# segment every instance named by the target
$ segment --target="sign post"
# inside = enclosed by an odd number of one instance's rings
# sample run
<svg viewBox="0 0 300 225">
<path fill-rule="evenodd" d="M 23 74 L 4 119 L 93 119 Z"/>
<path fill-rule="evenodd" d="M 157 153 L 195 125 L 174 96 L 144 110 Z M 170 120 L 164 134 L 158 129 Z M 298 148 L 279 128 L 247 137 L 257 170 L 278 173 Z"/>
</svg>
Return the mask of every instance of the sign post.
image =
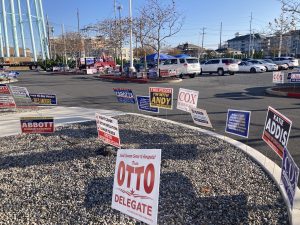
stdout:
<svg viewBox="0 0 300 225">
<path fill-rule="evenodd" d="M 191 115 L 194 122 L 194 123 L 198 125 L 212 128 L 212 125 L 209 118 L 207 113 L 206 110 L 194 108 L 191 108 Z"/>
<path fill-rule="evenodd" d="M 152 225 L 157 224 L 158 204 L 159 193 L 160 173 L 161 153 L 161 149 L 119 149 L 117 153 L 112 200 L 112 208 L 146 223 Z"/>
<path fill-rule="evenodd" d="M 281 158 L 283 158 L 283 155 L 284 149 L 287 145 L 291 128 L 292 124 L 292 121 L 290 120 L 282 114 L 277 111 L 273 108 L 269 106 L 267 114 L 263 133 L 262 138 L 279 156 Z"/>
</svg>

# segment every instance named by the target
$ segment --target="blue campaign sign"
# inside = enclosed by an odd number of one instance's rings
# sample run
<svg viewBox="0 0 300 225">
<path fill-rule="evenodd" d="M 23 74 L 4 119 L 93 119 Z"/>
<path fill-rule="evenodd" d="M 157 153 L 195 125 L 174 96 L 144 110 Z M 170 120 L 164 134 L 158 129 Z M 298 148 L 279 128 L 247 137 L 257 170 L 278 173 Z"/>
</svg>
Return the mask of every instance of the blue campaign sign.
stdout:
<svg viewBox="0 0 300 225">
<path fill-rule="evenodd" d="M 293 83 L 300 83 L 300 72 L 292 72 L 290 75 L 290 82 Z"/>
<path fill-rule="evenodd" d="M 299 169 L 295 163 L 289 152 L 287 148 L 284 149 L 282 165 L 281 180 L 283 184 L 285 190 L 288 197 L 291 208 L 293 208 L 294 199 L 295 193 L 297 186 L 299 174 Z"/>
<path fill-rule="evenodd" d="M 114 91 L 117 97 L 118 102 L 122 103 L 126 103 L 135 104 L 135 98 L 133 93 L 131 89 L 121 88 L 113 88 Z"/>
<path fill-rule="evenodd" d="M 250 111 L 246 111 L 236 110 L 229 109 L 228 112 L 227 116 L 226 127 L 225 132 L 233 134 L 239 136 L 248 138 L 249 134 L 250 120 L 251 113 Z"/>
<path fill-rule="evenodd" d="M 142 111 L 152 112 L 155 113 L 159 113 L 159 109 L 154 107 L 150 107 L 150 97 L 148 96 L 137 96 L 138 109 Z"/>
</svg>

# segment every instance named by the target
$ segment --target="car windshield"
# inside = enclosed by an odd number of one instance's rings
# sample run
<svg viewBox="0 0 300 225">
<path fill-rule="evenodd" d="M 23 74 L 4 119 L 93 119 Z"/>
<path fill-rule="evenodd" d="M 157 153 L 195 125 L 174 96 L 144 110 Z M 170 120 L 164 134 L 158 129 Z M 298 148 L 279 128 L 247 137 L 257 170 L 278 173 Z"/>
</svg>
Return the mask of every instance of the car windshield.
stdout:
<svg viewBox="0 0 300 225">
<path fill-rule="evenodd" d="M 187 63 L 191 64 L 192 63 L 199 63 L 198 60 L 199 59 L 188 58 L 186 59 Z"/>
<path fill-rule="evenodd" d="M 222 62 L 227 64 L 230 63 L 235 63 L 235 60 L 233 59 L 223 59 Z"/>
</svg>

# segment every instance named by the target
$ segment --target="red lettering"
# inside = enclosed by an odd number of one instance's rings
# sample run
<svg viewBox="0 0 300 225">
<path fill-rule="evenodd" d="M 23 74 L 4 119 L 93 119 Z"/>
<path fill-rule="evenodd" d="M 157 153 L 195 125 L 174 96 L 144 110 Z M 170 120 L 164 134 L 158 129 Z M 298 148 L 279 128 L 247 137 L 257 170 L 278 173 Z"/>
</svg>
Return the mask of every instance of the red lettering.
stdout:
<svg viewBox="0 0 300 225">
<path fill-rule="evenodd" d="M 135 172 L 137 175 L 137 177 L 136 190 L 140 190 L 140 186 L 141 174 L 144 173 L 144 166 L 140 167 L 135 168 Z"/>
<path fill-rule="evenodd" d="M 153 191 L 155 175 L 154 165 L 152 163 L 150 164 L 149 164 L 146 168 L 144 176 L 144 186 L 145 192 L 149 194 L 150 193 Z M 151 177 L 150 178 L 150 183 L 148 186 L 148 181 L 149 173 Z"/>
<path fill-rule="evenodd" d="M 127 165 L 126 168 L 127 172 L 128 170 L 127 184 L 127 188 L 130 188 L 131 179 L 131 175 L 134 171 L 134 167 L 133 167 L 129 165 Z"/>
<path fill-rule="evenodd" d="M 117 176 L 117 181 L 119 186 L 122 186 L 124 182 L 125 178 L 125 164 L 122 160 L 119 164 Z"/>
<path fill-rule="evenodd" d="M 185 102 L 190 102 L 190 94 L 186 93 L 184 98 Z M 188 97 L 188 98 L 187 99 L 187 97 Z"/>
<path fill-rule="evenodd" d="M 179 97 L 180 100 L 183 101 L 185 97 L 185 96 L 182 97 L 184 98 L 181 98 L 183 94 L 184 96 L 186 94 L 184 92 L 180 92 Z"/>
</svg>

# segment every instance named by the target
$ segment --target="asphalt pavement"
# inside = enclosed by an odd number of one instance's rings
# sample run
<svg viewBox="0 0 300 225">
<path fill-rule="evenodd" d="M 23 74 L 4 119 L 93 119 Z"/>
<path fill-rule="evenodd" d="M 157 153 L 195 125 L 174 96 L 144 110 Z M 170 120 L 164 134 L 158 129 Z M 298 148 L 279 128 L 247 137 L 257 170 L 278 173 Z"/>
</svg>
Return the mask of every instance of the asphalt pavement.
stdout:
<svg viewBox="0 0 300 225">
<path fill-rule="evenodd" d="M 183 123 L 194 125 L 191 116 L 187 113 L 176 109 L 176 101 L 179 88 L 185 88 L 199 91 L 198 108 L 207 110 L 215 132 L 224 135 L 227 112 L 228 109 L 234 109 L 247 110 L 251 111 L 251 119 L 250 134 L 248 139 L 243 138 L 227 134 L 226 135 L 249 145 L 264 154 L 279 165 L 281 164 L 281 160 L 276 154 L 261 138 L 265 121 L 268 105 L 276 109 L 290 119 L 293 123 L 288 144 L 288 148 L 299 167 L 300 165 L 300 152 L 297 147 L 300 143 L 300 100 L 296 99 L 276 96 L 270 96 L 265 94 L 265 89 L 273 86 L 271 72 L 265 73 L 251 74 L 247 73 L 230 76 L 202 75 L 193 79 L 187 78 L 178 83 L 161 83 L 157 84 L 149 83 L 144 84 L 112 82 L 100 80 L 93 75 L 53 75 L 43 72 L 38 73 L 34 72 L 24 72 L 19 78 L 19 82 L 15 85 L 27 87 L 30 93 L 41 93 L 56 94 L 58 98 L 58 104 L 62 106 L 70 106 L 114 110 L 118 110 L 126 112 L 139 112 L 136 105 L 118 103 L 112 89 L 115 87 L 130 88 L 133 90 L 135 95 L 148 95 L 149 87 L 174 87 L 174 106 L 172 111 L 168 110 L 160 110 L 160 114 L 150 114 Z"/>
</svg>

